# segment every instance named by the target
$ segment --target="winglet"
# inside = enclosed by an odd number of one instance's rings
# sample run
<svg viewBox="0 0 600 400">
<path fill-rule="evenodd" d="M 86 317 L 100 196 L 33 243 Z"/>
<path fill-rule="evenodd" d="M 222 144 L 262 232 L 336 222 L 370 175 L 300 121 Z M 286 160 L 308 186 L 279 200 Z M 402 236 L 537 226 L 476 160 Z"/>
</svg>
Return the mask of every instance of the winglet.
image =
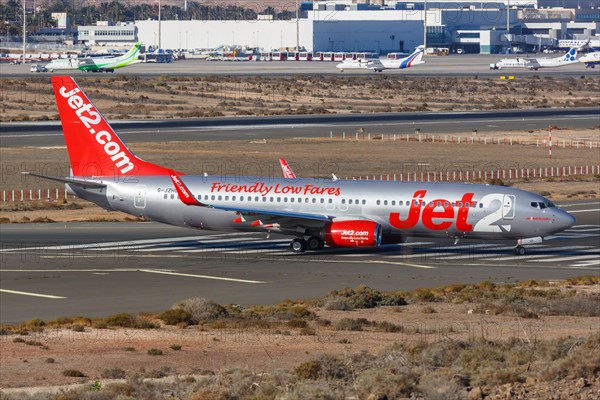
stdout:
<svg viewBox="0 0 600 400">
<path fill-rule="evenodd" d="M 283 159 L 279 159 L 283 174 L 285 179 L 296 179 L 296 175 L 288 164 L 285 159 L 281 158 Z"/>
<path fill-rule="evenodd" d="M 180 200 L 185 204 L 189 206 L 206 206 L 201 203 L 196 199 L 176 173 L 172 170 L 169 170 L 169 175 L 171 179 L 178 194 Z"/>
</svg>

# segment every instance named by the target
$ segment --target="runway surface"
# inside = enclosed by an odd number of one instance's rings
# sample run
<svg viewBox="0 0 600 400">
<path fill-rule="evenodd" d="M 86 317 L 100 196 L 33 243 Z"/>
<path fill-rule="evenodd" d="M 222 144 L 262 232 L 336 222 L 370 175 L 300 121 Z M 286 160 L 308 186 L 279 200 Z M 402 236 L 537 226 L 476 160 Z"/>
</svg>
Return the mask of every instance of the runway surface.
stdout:
<svg viewBox="0 0 600 400">
<path fill-rule="evenodd" d="M 307 75 L 338 75 L 342 76 L 367 75 L 450 76 L 474 76 L 496 78 L 501 75 L 526 76 L 544 76 L 563 77 L 596 76 L 600 75 L 600 70 L 587 68 L 582 62 L 558 68 L 547 68 L 536 71 L 522 68 L 515 68 L 500 70 L 490 70 L 489 65 L 505 58 L 527 57 L 528 55 L 488 55 L 470 54 L 468 55 L 428 56 L 424 58 L 425 64 L 410 68 L 399 70 L 386 70 L 381 73 L 376 73 L 370 70 L 348 70 L 341 72 L 335 67 L 338 62 L 328 62 L 312 61 L 308 62 L 296 61 L 287 61 L 261 62 L 249 61 L 243 62 L 209 61 L 197 59 L 190 59 L 167 64 L 146 63 L 134 64 L 119 70 L 119 74 L 142 76 L 158 76 L 163 75 L 180 76 L 232 75 L 241 76 L 285 76 L 302 74 Z M 31 64 L 19 65 L 2 64 L 3 77 L 42 76 L 50 76 L 52 73 L 31 73 L 29 69 Z M 550 55 L 534 54 L 529 56 L 538 58 L 543 57 L 560 57 L 559 53 Z M 78 71 L 71 71 L 75 76 L 89 73 Z M 114 74 L 93 74 L 99 77 L 110 77 Z M 53 74 L 65 74 L 64 70 Z M 45 65 L 46 61 L 37 63 Z"/>
<path fill-rule="evenodd" d="M 262 304 L 324 295 L 331 290 L 364 284 L 383 290 L 413 289 L 460 282 L 471 283 L 489 279 L 495 282 L 509 282 L 531 279 L 555 279 L 600 273 L 600 200 L 565 202 L 562 206 L 577 218 L 576 226 L 537 245 L 528 246 L 528 254 L 521 257 L 513 255 L 513 242 L 460 241 L 455 247 L 451 241 L 415 238 L 404 244 L 385 246 L 379 249 L 329 249 L 316 253 L 292 254 L 287 249 L 290 238 L 276 236 L 266 239 L 265 235 L 198 231 L 151 223 L 118 223 L 0 224 L 0 323 L 14 323 L 33 318 L 49 319 L 69 315 L 103 316 L 119 312 L 162 311 L 178 301 L 190 297 L 206 297 L 221 303 Z"/>
<path fill-rule="evenodd" d="M 417 128 L 422 133 L 437 133 L 503 131 L 523 131 L 547 128 L 549 124 L 562 128 L 588 128 L 597 127 L 600 122 L 600 109 L 595 108 L 561 109 L 501 110 L 494 111 L 458 112 L 383 113 L 363 114 L 249 117 L 126 121 L 115 121 L 111 123 L 113 127 L 126 142 L 139 142 L 223 140 L 274 139 L 301 137 L 324 137 L 331 132 L 352 134 L 363 128 L 365 133 L 388 133 L 413 134 Z M 60 146 L 64 145 L 60 123 L 56 121 L 39 123 L 3 123 L 0 132 L 0 146 L 5 147 L 38 146 Z"/>
</svg>

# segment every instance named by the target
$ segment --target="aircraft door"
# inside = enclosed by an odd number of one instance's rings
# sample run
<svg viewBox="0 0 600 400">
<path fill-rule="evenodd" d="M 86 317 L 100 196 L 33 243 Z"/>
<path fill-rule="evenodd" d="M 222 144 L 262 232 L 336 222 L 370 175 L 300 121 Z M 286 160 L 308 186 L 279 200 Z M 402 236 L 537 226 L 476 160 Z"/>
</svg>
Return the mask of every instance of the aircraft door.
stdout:
<svg viewBox="0 0 600 400">
<path fill-rule="evenodd" d="M 515 213 L 515 208 L 516 204 L 515 197 L 514 195 L 504 195 L 503 199 L 502 210 L 502 215 L 503 219 L 510 220 L 514 219 Z"/>
<path fill-rule="evenodd" d="M 134 206 L 135 208 L 144 209 L 146 206 L 146 193 L 147 187 L 144 185 L 137 185 L 135 190 L 134 201 Z"/>
</svg>

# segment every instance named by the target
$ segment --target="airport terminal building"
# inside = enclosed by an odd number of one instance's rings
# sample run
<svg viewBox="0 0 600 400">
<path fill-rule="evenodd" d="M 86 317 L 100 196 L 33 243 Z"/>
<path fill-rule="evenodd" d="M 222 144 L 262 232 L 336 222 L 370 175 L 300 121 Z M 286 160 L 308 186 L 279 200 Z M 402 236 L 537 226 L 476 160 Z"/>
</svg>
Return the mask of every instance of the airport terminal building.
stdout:
<svg viewBox="0 0 600 400">
<path fill-rule="evenodd" d="M 425 41 L 425 29 L 427 46 L 448 48 L 453 51 L 460 49 L 470 53 L 499 53 L 521 46 L 525 48 L 557 46 L 560 40 L 590 37 L 600 34 L 600 9 L 538 9 L 538 0 L 483 0 L 476 2 L 436 1 L 427 3 L 427 12 L 425 13 L 425 3 L 420 0 L 413 2 L 385 2 L 381 0 L 333 0 L 335 1 L 303 3 L 297 20 L 273 20 L 272 15 L 259 15 L 256 20 L 176 20 L 160 21 L 150 20 L 117 26 L 91 26 L 79 27 L 79 40 L 91 44 L 121 45 L 127 40 L 140 40 L 148 46 L 176 49 L 208 49 L 223 46 L 240 46 L 267 50 L 300 48 L 308 51 L 345 52 L 367 51 L 379 53 L 410 51 Z"/>
</svg>

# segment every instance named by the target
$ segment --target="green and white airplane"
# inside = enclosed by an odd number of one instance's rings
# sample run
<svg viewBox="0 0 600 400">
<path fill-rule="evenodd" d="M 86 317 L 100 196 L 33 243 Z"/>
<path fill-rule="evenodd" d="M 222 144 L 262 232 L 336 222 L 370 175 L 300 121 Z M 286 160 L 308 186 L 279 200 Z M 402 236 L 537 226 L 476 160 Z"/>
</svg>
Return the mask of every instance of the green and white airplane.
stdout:
<svg viewBox="0 0 600 400">
<path fill-rule="evenodd" d="M 54 60 L 45 66 L 46 70 L 53 72 L 56 70 L 78 70 L 88 72 L 114 72 L 114 70 L 139 62 L 138 57 L 142 43 L 138 42 L 124 55 L 117 57 L 87 57 L 75 59 L 60 59 Z"/>
</svg>

